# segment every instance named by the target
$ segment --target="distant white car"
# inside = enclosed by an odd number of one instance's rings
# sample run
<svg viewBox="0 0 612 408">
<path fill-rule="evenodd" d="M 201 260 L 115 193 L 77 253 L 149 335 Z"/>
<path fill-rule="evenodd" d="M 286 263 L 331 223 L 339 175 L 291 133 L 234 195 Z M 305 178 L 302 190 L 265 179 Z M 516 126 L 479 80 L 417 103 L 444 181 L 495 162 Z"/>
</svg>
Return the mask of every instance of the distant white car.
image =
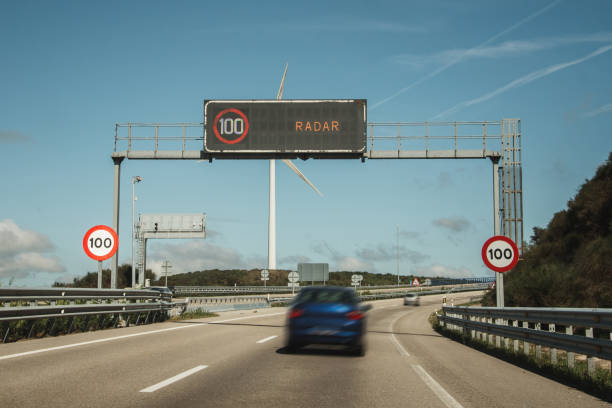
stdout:
<svg viewBox="0 0 612 408">
<path fill-rule="evenodd" d="M 420 299 L 417 293 L 408 293 L 404 298 L 404 305 L 420 306 Z"/>
</svg>

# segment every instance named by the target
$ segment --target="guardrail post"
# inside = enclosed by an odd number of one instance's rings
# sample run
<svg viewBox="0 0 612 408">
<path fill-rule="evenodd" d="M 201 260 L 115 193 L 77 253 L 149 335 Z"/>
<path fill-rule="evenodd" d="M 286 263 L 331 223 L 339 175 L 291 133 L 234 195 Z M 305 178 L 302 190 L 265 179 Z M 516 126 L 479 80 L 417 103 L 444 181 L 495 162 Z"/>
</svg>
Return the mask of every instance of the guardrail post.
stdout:
<svg viewBox="0 0 612 408">
<path fill-rule="evenodd" d="M 500 335 L 496 335 L 496 346 L 497 348 L 501 348 L 501 337 Z M 495 323 L 496 325 L 500 325 L 503 321 L 502 319 L 495 319 Z"/>
<path fill-rule="evenodd" d="M 472 339 L 476 338 L 476 331 L 475 329 L 471 329 L 470 331 L 471 333 L 471 337 Z M 471 316 L 469 317 L 470 321 L 474 321 L 475 317 Z"/>
<path fill-rule="evenodd" d="M 519 341 L 518 339 L 514 339 L 513 341 L 514 345 L 513 343 L 514 348 L 514 352 L 517 353 L 519 352 Z M 513 323 L 513 327 L 517 327 L 518 329 L 519 323 L 518 325 L 518 320 L 514 320 Z"/>
<path fill-rule="evenodd" d="M 575 353 L 573 352 L 567 352 L 567 363 L 569 368 L 574 368 L 575 362 Z M 566 334 L 572 336 L 573 334 L 573 327 L 574 326 L 570 325 L 566 327 Z"/>
<path fill-rule="evenodd" d="M 440 319 L 440 323 L 439 321 L 441 327 L 446 327 L 445 324 L 444 318 L 446 317 L 446 312 L 445 310 L 443 306 L 442 311 L 442 315 L 441 313 L 442 319 Z"/>
<path fill-rule="evenodd" d="M 493 334 L 489 333 L 488 336 L 488 342 L 489 344 L 493 344 Z M 487 320 L 487 321 L 489 324 L 493 324 L 493 318 L 491 317 L 490 316 Z"/>
<path fill-rule="evenodd" d="M 8 322 L 6 322 L 3 327 L 3 343 L 6 343 L 10 330 L 10 326 Z"/>
<path fill-rule="evenodd" d="M 531 355 L 530 354 L 530 343 L 524 340 L 523 342 L 524 354 L 527 356 Z M 523 321 L 523 328 L 527 329 L 529 328 L 529 324 L 527 321 Z"/>
<path fill-rule="evenodd" d="M 595 361 L 594 357 L 590 356 L 587 356 L 587 371 L 590 376 L 594 375 L 595 371 Z M 593 338 L 594 336 L 594 330 L 592 327 L 586 329 L 586 333 L 585 333 L 587 338 Z"/>
<path fill-rule="evenodd" d="M 504 347 L 507 351 L 509 348 L 510 340 L 508 337 L 504 337 Z M 503 319 L 503 324 L 504 326 L 508 326 L 509 324 L 509 320 Z"/>
<path fill-rule="evenodd" d="M 535 347 L 535 356 L 537 360 L 541 360 L 541 345 L 536 344 Z M 535 324 L 535 330 L 541 331 L 541 323 L 539 322 Z"/>
<path fill-rule="evenodd" d="M 557 364 L 557 349 L 555 348 L 551 348 L 550 351 L 550 360 L 553 365 Z M 556 332 L 556 325 L 554 324 L 549 324 L 549 332 L 554 333 Z"/>
</svg>

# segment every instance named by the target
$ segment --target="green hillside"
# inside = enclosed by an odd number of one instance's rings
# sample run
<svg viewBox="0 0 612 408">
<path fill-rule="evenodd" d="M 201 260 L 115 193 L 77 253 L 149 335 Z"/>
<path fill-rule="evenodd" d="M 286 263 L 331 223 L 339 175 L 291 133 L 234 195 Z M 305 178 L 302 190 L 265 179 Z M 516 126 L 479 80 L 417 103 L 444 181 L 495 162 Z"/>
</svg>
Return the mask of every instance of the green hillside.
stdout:
<svg viewBox="0 0 612 408">
<path fill-rule="evenodd" d="M 608 160 L 598 168 L 594 177 L 583 184 L 575 197 L 568 202 L 567 209 L 556 213 L 546 228 L 534 228 L 530 244 L 515 269 L 504 275 L 505 299 L 505 306 L 560 307 L 612 307 L 612 152 Z M 485 298 L 486 305 L 495 305 L 495 294 L 492 290 Z"/>
</svg>

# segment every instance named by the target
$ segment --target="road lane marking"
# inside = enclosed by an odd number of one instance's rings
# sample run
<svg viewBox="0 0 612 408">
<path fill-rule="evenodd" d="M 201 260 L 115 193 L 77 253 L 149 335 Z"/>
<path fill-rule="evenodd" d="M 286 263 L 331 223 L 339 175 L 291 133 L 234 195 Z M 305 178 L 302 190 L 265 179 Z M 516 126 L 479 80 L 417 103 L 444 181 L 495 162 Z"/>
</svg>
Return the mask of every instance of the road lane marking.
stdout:
<svg viewBox="0 0 612 408">
<path fill-rule="evenodd" d="M 240 320 L 249 319 L 259 317 L 275 316 L 286 313 L 281 311 L 281 313 L 263 314 L 255 316 L 242 317 L 224 320 L 207 322 L 200 324 L 192 324 L 168 328 L 124 335 L 113 337 L 94 340 L 84 342 L 65 345 L 30 351 L 8 355 L 0 356 L 0 360 L 6 360 L 24 356 L 37 354 L 82 346 L 129 338 L 134 337 L 182 329 L 201 327 L 205 325 Z"/>
<path fill-rule="evenodd" d="M 70 348 L 93 344 L 122 339 L 157 333 L 188 328 L 199 327 L 195 325 L 184 325 L 186 326 L 181 326 L 169 328 L 137 333 L 95 340 L 59 346 L 43 349 L 29 351 L 10 355 L 0 356 L 0 360 L 10 359 L 28 355 L 36 354 Z"/>
<path fill-rule="evenodd" d="M 207 324 L 217 324 L 229 322 L 238 320 L 251 319 L 251 318 L 264 317 L 282 315 L 286 313 L 287 312 L 281 312 L 279 313 L 274 313 L 258 315 L 254 315 L 246 317 L 242 317 L 230 319 L 223 320 L 219 321 L 215 321 L 207 322 Z"/>
<path fill-rule="evenodd" d="M 411 366 L 413 369 L 421 378 L 425 383 L 444 404 L 449 408 L 463 408 L 463 406 L 458 402 L 437 382 L 428 374 L 422 366 L 413 364 Z"/>
<path fill-rule="evenodd" d="M 273 335 L 275 336 L 271 336 L 260 340 L 256 342 L 256 343 L 260 344 L 268 341 L 278 337 L 277 335 Z"/>
<path fill-rule="evenodd" d="M 396 319 L 391 322 L 389 330 L 391 334 L 391 338 L 398 351 L 400 355 L 408 357 L 410 355 L 397 339 L 394 334 L 393 331 L 393 327 L 398 320 L 405 315 L 403 314 L 399 316 Z"/>
<path fill-rule="evenodd" d="M 167 386 L 182 379 L 187 377 L 208 367 L 207 365 L 200 365 L 163 381 L 151 386 L 144 389 L 140 390 L 140 392 L 145 393 L 150 393 Z"/>
</svg>

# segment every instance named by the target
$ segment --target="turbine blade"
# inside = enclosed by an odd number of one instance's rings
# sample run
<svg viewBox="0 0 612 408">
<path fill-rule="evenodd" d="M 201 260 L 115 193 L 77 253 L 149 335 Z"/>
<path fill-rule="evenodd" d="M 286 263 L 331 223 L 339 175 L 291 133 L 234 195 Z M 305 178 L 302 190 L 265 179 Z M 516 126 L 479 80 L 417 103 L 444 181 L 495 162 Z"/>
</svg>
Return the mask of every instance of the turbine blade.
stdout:
<svg viewBox="0 0 612 408">
<path fill-rule="evenodd" d="M 323 194 L 308 180 L 305 176 L 290 160 L 285 159 L 281 160 L 292 170 L 303 180 L 317 193 L 321 196 L 323 196 Z"/>
<path fill-rule="evenodd" d="M 286 63 L 285 69 L 282 78 L 281 83 L 277 96 L 277 100 L 281 100 L 283 95 L 284 87 L 285 80 L 288 67 L 288 63 Z"/>
</svg>

